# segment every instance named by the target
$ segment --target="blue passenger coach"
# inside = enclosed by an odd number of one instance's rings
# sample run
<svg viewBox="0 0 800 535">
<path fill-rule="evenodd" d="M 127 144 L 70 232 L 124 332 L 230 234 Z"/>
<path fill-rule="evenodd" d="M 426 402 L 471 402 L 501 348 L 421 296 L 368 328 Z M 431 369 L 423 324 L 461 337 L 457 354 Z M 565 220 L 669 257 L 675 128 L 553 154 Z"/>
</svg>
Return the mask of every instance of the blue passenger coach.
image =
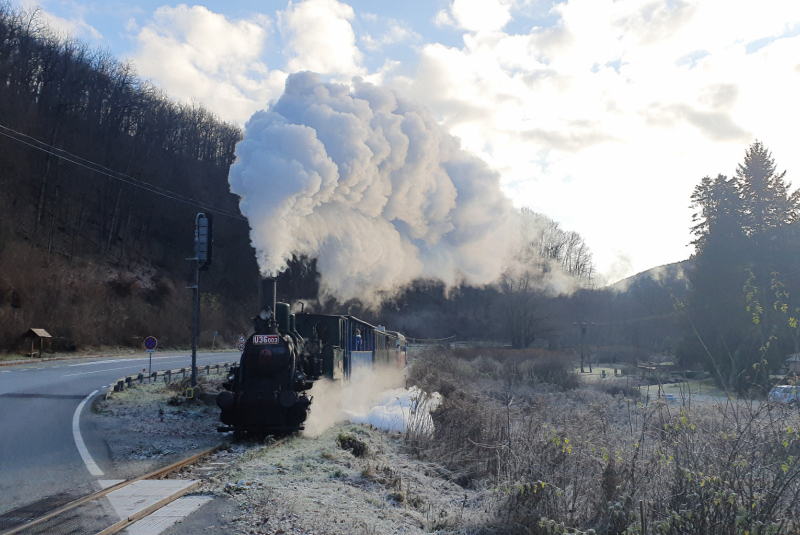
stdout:
<svg viewBox="0 0 800 535">
<path fill-rule="evenodd" d="M 406 364 L 406 338 L 396 331 L 387 331 L 383 326 L 374 326 L 351 315 L 332 315 L 300 313 L 295 315 L 295 324 L 298 333 L 306 339 L 319 338 L 322 343 L 323 376 L 333 380 L 348 379 L 360 369 L 370 369 L 381 366 L 403 368 Z"/>
</svg>

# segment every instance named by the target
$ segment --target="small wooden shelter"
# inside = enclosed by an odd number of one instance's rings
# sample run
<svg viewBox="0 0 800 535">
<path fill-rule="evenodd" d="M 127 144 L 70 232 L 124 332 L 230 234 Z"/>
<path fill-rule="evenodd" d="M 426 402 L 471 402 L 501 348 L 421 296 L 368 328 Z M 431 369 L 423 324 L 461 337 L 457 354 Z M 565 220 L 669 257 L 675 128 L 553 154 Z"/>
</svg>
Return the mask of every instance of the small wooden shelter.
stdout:
<svg viewBox="0 0 800 535">
<path fill-rule="evenodd" d="M 30 328 L 23 336 L 24 339 L 30 339 L 31 343 L 31 348 L 30 355 L 32 359 L 35 355 L 35 342 L 38 338 L 40 348 L 39 353 L 39 357 L 43 356 L 43 344 L 45 338 L 53 338 L 46 330 L 38 328 Z"/>
</svg>

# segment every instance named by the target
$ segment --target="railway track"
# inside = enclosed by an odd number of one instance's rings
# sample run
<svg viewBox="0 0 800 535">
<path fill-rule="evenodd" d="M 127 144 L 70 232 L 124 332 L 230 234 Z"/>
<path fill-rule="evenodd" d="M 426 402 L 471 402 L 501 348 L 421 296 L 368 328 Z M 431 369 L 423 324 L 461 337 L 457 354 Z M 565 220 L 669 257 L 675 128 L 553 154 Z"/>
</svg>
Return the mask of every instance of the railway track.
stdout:
<svg viewBox="0 0 800 535">
<path fill-rule="evenodd" d="M 56 505 L 58 499 L 30 505 L 4 513 L 0 517 L 0 528 L 5 528 L 0 535 L 25 535 L 63 533 L 93 533 L 97 535 L 113 535 L 165 508 L 199 487 L 205 478 L 217 473 L 228 462 L 218 462 L 214 455 L 225 445 L 221 444 L 188 458 L 135 478 L 123 481 L 104 481 L 106 488 L 60 505 Z M 211 498 L 198 497 L 193 500 L 186 498 L 178 509 L 183 512 L 198 508 Z M 161 519 L 150 523 L 157 524 L 171 523 L 168 515 L 162 515 Z M 141 533 L 159 533 L 155 527 L 148 530 L 142 525 Z M 191 467 L 190 474 L 180 473 Z"/>
</svg>

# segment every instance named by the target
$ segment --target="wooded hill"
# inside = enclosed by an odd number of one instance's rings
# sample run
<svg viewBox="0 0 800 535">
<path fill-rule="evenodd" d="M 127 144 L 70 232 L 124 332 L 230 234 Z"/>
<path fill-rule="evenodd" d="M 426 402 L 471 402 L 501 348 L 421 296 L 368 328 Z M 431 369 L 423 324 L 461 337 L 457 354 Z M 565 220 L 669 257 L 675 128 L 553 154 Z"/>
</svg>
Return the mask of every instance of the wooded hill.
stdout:
<svg viewBox="0 0 800 535">
<path fill-rule="evenodd" d="M 206 311 L 205 331 L 218 330 L 230 337 L 241 330 L 241 319 L 258 277 L 247 221 L 238 212 L 238 198 L 228 191 L 227 176 L 241 132 L 237 126 L 222 121 L 199 105 L 177 104 L 154 85 L 141 81 L 131 67 L 78 41 L 55 37 L 34 13 L 18 11 L 0 3 L 0 334 L 0 348 L 12 348 L 28 327 L 43 327 L 56 336 L 55 347 L 113 344 L 135 345 L 137 338 L 153 333 L 157 325 L 165 344 L 186 344 L 190 334 L 190 295 L 182 280 L 190 280 L 194 225 L 196 212 L 215 212 L 215 267 L 205 275 L 202 289 Z"/>
</svg>

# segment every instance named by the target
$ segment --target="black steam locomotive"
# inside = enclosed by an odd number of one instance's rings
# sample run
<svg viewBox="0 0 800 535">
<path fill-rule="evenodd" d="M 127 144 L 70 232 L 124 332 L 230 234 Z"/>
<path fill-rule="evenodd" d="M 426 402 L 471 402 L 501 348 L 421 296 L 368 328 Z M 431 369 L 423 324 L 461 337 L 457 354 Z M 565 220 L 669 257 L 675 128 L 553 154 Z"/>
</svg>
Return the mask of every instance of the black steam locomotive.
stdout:
<svg viewBox="0 0 800 535">
<path fill-rule="evenodd" d="M 261 308 L 259 315 L 254 318 L 254 332 L 246 342 L 239 365 L 231 369 L 227 382 L 222 385 L 227 389 L 217 395 L 217 404 L 221 409 L 222 431 L 247 432 L 258 434 L 286 433 L 303 429 L 313 397 L 306 395 L 318 379 L 346 380 L 361 370 L 383 365 L 405 367 L 406 341 L 401 334 L 376 327 L 351 316 L 311 314 L 291 314 L 289 304 L 276 302 L 276 281 L 272 278 L 262 280 L 260 296 Z"/>
</svg>

